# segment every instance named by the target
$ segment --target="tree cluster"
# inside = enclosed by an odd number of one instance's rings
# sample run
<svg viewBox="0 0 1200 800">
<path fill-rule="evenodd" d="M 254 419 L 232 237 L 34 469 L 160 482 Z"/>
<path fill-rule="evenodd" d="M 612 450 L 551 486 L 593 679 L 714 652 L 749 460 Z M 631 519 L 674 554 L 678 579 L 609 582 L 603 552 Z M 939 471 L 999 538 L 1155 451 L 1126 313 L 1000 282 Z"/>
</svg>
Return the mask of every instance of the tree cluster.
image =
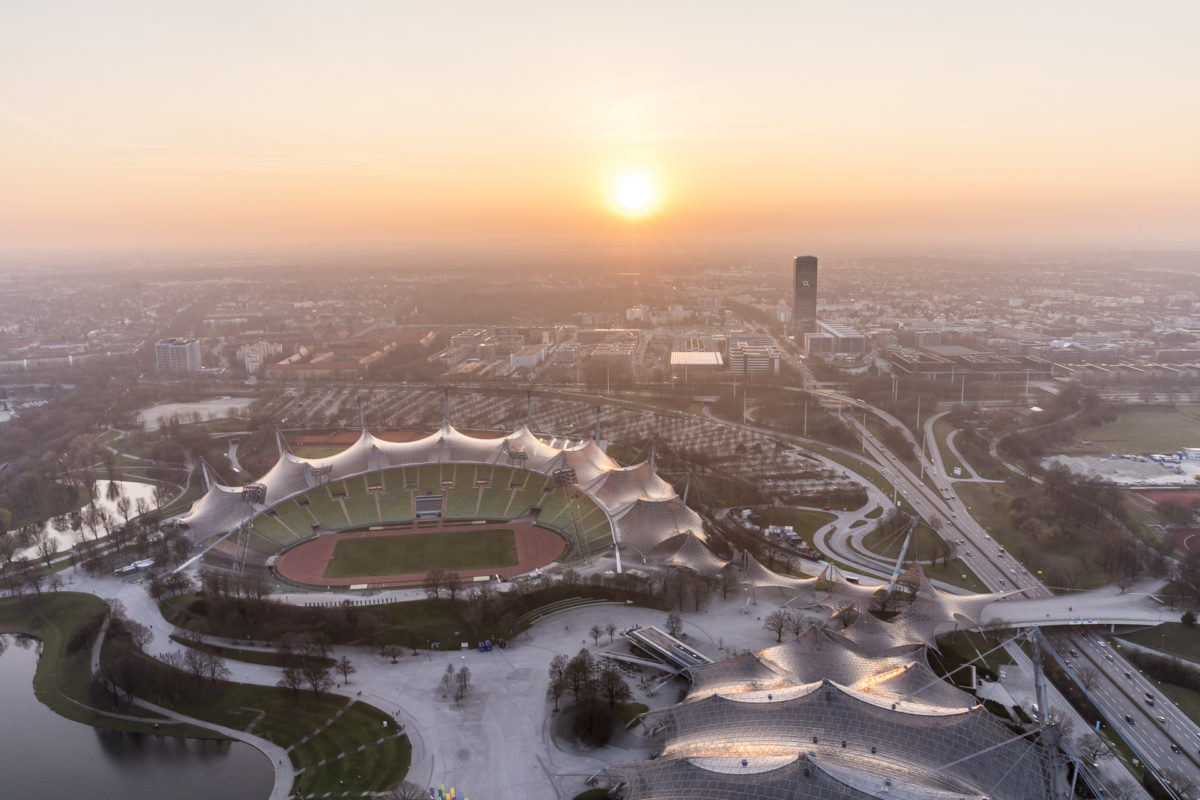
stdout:
<svg viewBox="0 0 1200 800">
<path fill-rule="evenodd" d="M 555 711 L 559 711 L 559 701 L 566 695 L 570 696 L 571 704 L 567 709 L 571 731 L 578 740 L 591 746 L 603 746 L 611 737 L 616 720 L 618 706 L 632 699 L 632 692 L 617 667 L 609 660 L 600 665 L 585 647 L 569 661 L 564 655 L 556 655 L 552 660 L 549 669 L 548 695 L 554 702 Z"/>
</svg>

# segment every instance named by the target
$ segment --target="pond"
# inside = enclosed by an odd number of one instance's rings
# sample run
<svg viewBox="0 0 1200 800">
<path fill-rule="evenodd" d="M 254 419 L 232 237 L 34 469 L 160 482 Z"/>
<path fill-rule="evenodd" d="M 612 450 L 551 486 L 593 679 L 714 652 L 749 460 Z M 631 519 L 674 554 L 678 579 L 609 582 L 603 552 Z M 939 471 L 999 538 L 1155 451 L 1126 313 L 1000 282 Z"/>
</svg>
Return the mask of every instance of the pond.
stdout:
<svg viewBox="0 0 1200 800">
<path fill-rule="evenodd" d="M 183 403 L 170 403 L 157 405 L 141 410 L 139 417 L 149 431 L 157 430 L 175 416 L 182 422 L 204 421 L 225 417 L 232 411 L 240 413 L 252 404 L 255 398 L 245 397 L 224 397 L 202 401 Z"/>
<path fill-rule="evenodd" d="M 36 699 L 32 685 L 39 643 L 31 638 L 0 634 L 0 708 L 4 709 L 0 733 L 0 795 L 7 800 L 32 800 L 46 798 L 171 798 L 175 800 L 204 800 L 218 796 L 222 800 L 262 800 L 270 795 L 274 777 L 271 762 L 252 746 L 240 742 L 193 740 L 101 730 L 60 717 Z"/>
</svg>

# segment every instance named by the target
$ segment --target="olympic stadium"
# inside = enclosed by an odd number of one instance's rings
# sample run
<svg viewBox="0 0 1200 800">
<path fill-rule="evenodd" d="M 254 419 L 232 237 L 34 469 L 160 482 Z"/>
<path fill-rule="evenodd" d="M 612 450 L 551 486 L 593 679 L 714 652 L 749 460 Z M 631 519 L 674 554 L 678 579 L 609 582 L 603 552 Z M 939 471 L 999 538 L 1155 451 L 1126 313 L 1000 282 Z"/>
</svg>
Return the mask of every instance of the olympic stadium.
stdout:
<svg viewBox="0 0 1200 800">
<path fill-rule="evenodd" d="M 524 426 L 507 436 L 488 438 L 470 436 L 445 423 L 441 429 L 414 441 L 396 442 L 373 436 L 363 423 L 358 439 L 341 452 L 322 458 L 303 458 L 290 452 L 276 433 L 277 461 L 258 481 L 241 486 L 224 485 L 205 464 L 206 492 L 176 521 L 194 543 L 209 545 L 204 558 L 212 566 L 273 568 L 288 581 L 320 587 L 374 588 L 419 583 L 431 569 L 455 570 L 464 578 L 526 574 L 557 560 L 574 561 L 604 552 L 614 552 L 617 572 L 632 558 L 636 563 L 668 563 L 711 571 L 723 564 L 708 550 L 702 520 L 646 462 L 623 468 L 591 440 L 540 439 Z"/>
</svg>

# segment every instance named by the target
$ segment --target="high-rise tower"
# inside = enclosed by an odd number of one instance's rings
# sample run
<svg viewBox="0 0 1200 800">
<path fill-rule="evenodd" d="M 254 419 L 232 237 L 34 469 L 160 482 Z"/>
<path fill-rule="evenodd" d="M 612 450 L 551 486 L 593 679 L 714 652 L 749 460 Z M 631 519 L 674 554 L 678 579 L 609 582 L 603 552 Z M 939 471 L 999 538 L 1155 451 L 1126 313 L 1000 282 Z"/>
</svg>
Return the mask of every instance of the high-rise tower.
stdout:
<svg viewBox="0 0 1200 800">
<path fill-rule="evenodd" d="M 794 273 L 794 303 L 793 320 L 796 339 L 801 342 L 804 333 L 816 331 L 816 324 L 818 259 L 814 256 L 799 256 L 795 258 Z"/>
</svg>

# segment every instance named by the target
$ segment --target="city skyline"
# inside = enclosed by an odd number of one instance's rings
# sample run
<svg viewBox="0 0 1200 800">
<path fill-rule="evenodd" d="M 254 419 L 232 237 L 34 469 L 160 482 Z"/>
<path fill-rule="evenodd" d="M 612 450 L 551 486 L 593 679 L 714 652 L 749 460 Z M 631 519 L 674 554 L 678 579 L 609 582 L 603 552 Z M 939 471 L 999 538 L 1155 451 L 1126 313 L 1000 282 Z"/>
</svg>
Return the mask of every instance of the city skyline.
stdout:
<svg viewBox="0 0 1200 800">
<path fill-rule="evenodd" d="M 1160 4 L 1153 15 L 1115 3 L 1008 4 L 994 8 L 940 2 L 851 8 L 765 3 L 737 12 L 717 4 L 609 4 L 604 11 L 530 3 L 497 7 L 471 2 L 434 9 L 371 3 L 345 9 L 266 2 L 251 7 L 134 5 L 118 17 L 87 3 L 13 8 L 0 35 L 0 180 L 9 189 L 0 200 L 0 249 L 7 255 L 144 249 L 358 247 L 425 247 L 438 252 L 606 247 L 617 261 L 735 246 L 783 250 L 944 246 L 1040 246 L 1184 249 L 1200 247 L 1197 232 L 1200 113 L 1190 94 L 1200 68 L 1188 38 L 1200 14 L 1190 3 Z M 612 203 L 631 172 L 649 181 L 634 190 L 639 214 L 616 214 Z"/>
</svg>

